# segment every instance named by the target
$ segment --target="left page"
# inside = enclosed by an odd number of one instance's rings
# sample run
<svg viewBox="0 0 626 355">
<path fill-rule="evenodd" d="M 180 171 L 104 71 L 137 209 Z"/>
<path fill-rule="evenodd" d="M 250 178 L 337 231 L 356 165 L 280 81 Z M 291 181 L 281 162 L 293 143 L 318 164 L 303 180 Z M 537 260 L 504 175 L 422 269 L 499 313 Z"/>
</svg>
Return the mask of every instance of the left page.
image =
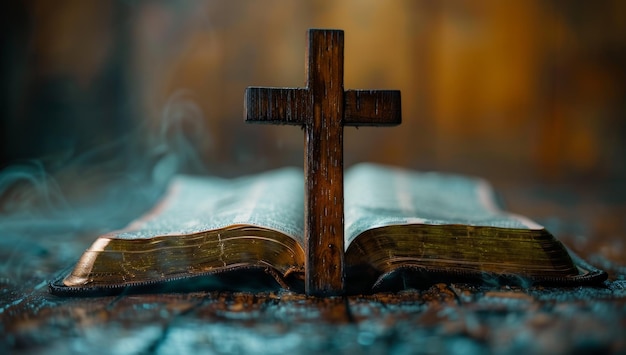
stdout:
<svg viewBox="0 0 626 355">
<path fill-rule="evenodd" d="M 302 172 L 294 168 L 285 168 L 230 180 L 213 177 L 191 176 L 178 176 L 173 179 L 164 200 L 150 213 L 129 225 L 125 230 L 111 234 L 114 238 L 129 239 L 150 238 L 156 236 L 189 234 L 243 224 L 272 229 L 288 235 L 303 245 L 303 199 L 304 193 Z"/>
<path fill-rule="evenodd" d="M 280 282 L 290 278 L 290 274 L 301 274 L 303 269 L 303 198 L 304 194 L 302 172 L 294 168 L 286 168 L 256 175 L 229 180 L 211 177 L 178 176 L 173 179 L 163 199 L 147 214 L 133 222 L 125 229 L 100 236 L 82 256 L 74 268 L 57 286 L 51 285 L 53 292 L 62 293 L 73 290 L 80 292 L 92 289 L 121 289 L 215 274 L 244 269 L 265 269 Z"/>
</svg>

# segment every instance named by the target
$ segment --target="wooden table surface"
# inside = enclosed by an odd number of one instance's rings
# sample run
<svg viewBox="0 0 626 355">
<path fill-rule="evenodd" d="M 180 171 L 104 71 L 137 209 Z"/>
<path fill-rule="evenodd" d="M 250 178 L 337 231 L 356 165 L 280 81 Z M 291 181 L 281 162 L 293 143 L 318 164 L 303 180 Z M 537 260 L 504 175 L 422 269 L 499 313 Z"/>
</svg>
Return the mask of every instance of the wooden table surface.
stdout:
<svg viewBox="0 0 626 355">
<path fill-rule="evenodd" d="M 534 287 L 525 289 L 498 285 L 436 284 L 395 293 L 320 299 L 278 290 L 259 293 L 206 292 L 132 295 L 112 297 L 66 298 L 49 295 L 47 284 L 60 271 L 73 263 L 99 232 L 76 228 L 69 224 L 48 222 L 41 225 L 4 219 L 0 237 L 0 353 L 173 353 L 201 351 L 211 353 L 311 353 L 315 352 L 476 353 L 519 353 L 626 352 L 626 201 L 624 189 L 607 186 L 592 188 L 502 185 L 500 190 L 512 211 L 527 215 L 544 224 L 566 244 L 587 260 L 609 272 L 609 280 L 601 287 L 554 288 Z"/>
</svg>

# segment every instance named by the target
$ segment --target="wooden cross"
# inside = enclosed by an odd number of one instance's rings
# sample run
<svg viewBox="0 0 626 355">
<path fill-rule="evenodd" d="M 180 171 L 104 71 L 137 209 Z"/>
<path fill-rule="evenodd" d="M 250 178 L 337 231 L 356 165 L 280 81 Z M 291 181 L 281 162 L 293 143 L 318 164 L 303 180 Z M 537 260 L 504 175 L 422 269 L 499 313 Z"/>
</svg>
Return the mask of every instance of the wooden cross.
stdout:
<svg viewBox="0 0 626 355">
<path fill-rule="evenodd" d="M 313 30 L 308 30 L 308 46 L 306 56 L 307 83 L 305 88 L 279 88 L 247 87 L 245 95 L 245 121 L 249 123 L 282 124 L 301 125 L 305 133 L 304 169 L 305 187 L 304 230 L 305 236 L 305 292 L 310 295 L 321 296 L 338 295 L 344 293 L 344 211 L 343 182 L 343 126 L 388 126 L 401 124 L 401 108 L 400 91 L 358 90 L 343 90 L 343 63 L 344 35 L 342 30 Z"/>
</svg>

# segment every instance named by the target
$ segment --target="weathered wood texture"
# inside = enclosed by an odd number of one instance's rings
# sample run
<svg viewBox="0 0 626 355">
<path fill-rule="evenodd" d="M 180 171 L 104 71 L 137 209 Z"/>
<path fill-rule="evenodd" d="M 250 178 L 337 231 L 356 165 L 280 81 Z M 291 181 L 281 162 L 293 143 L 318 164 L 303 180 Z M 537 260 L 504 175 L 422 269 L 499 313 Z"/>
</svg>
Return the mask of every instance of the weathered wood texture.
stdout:
<svg viewBox="0 0 626 355">
<path fill-rule="evenodd" d="M 248 123 L 290 124 L 303 126 L 305 133 L 304 172 L 305 178 L 305 292 L 310 295 L 338 295 L 344 293 L 344 274 L 343 143 L 343 126 L 377 126 L 396 125 L 401 123 L 400 91 L 356 90 L 343 91 L 344 33 L 339 30 L 309 30 L 306 60 L 307 81 L 306 88 L 270 88 L 250 87 L 246 89 L 244 118 Z"/>
<path fill-rule="evenodd" d="M 61 220 L 38 227 L 40 221 L 30 218 L 21 225 L 5 218 L 0 227 L 0 353 L 125 353 L 177 354 L 182 353 L 299 353 L 500 353 L 511 354 L 544 353 L 626 353 L 626 313 L 626 229 L 623 218 L 626 213 L 626 189 L 618 190 L 608 187 L 594 191 L 587 186 L 580 190 L 553 190 L 544 187 L 511 186 L 499 189 L 512 210 L 528 215 L 549 226 L 561 240 L 581 256 L 609 271 L 609 281 L 602 287 L 553 288 L 537 287 L 524 288 L 495 285 L 477 285 L 442 283 L 400 292 L 361 296 L 318 298 L 278 291 L 256 293 L 204 292 L 168 294 L 122 295 L 117 297 L 63 298 L 50 295 L 45 286 L 59 271 L 75 262 L 101 231 L 77 233 L 73 222 Z"/>
</svg>

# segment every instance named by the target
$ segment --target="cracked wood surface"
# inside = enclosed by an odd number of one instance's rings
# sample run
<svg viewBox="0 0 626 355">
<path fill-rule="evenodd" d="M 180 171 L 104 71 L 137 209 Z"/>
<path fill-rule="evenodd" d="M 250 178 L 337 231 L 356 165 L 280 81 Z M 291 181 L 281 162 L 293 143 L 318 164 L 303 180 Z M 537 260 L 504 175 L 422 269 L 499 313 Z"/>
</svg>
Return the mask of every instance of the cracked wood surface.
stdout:
<svg viewBox="0 0 626 355">
<path fill-rule="evenodd" d="M 496 285 L 436 284 L 400 292 L 361 296 L 318 298 L 276 290 L 256 293 L 208 291 L 186 293 L 123 295 L 115 297 L 63 298 L 49 295 L 46 285 L 59 271 L 73 263 L 94 239 L 93 234 L 59 230 L 55 232 L 26 228 L 18 234 L 4 234 L 0 240 L 0 259 L 4 261 L 0 270 L 0 353 L 156 353 L 163 354 L 187 352 L 241 353 L 260 352 L 268 353 L 375 352 L 481 353 L 485 352 L 518 353 L 626 352 L 626 256 L 624 252 L 626 200 L 617 201 L 612 194 L 579 194 L 575 191 L 557 193 L 568 203 L 544 200 L 545 188 L 513 188 L 501 190 L 506 200 L 514 203 L 509 209 L 535 217 L 557 233 L 562 241 L 580 255 L 609 272 L 609 281 L 602 287 L 553 288 L 533 287 L 526 289 Z M 611 197 L 609 203 L 597 196 Z"/>
</svg>

